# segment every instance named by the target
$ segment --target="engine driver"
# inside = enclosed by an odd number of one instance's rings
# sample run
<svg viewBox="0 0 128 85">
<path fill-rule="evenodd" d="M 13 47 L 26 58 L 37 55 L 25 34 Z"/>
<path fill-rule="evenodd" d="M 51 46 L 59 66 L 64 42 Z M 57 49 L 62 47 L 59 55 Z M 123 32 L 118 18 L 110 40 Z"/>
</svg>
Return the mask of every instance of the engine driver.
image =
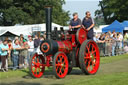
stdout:
<svg viewBox="0 0 128 85">
<path fill-rule="evenodd" d="M 85 13 L 86 15 L 83 19 L 82 23 L 82 27 L 88 30 L 87 38 L 90 39 L 94 40 L 93 39 L 93 33 L 94 21 L 92 17 L 91 16 L 90 12 L 88 11 Z"/>
<path fill-rule="evenodd" d="M 69 29 L 73 29 L 71 30 L 76 31 L 81 27 L 81 21 L 78 17 L 78 13 L 74 12 L 76 13 L 73 13 L 73 18 L 70 22 L 69 27 Z"/>
</svg>

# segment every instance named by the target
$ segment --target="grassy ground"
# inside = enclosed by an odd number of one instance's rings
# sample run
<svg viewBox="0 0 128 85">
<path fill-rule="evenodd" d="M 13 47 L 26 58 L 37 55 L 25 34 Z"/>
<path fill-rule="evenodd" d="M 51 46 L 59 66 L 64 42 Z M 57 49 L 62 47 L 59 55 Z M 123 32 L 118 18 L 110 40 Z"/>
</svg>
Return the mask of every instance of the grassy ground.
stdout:
<svg viewBox="0 0 128 85">
<path fill-rule="evenodd" d="M 101 57 L 100 60 L 101 58 L 100 63 L 102 64 L 109 63 L 120 60 L 125 59 L 127 59 L 128 58 L 128 54 L 124 54 L 124 55 L 115 56 L 107 57 Z"/>
<path fill-rule="evenodd" d="M 66 78 L 62 79 L 56 79 L 51 71 L 48 71 L 48 69 L 45 70 L 47 70 L 42 78 L 38 79 L 34 79 L 29 76 L 28 71 L 29 73 L 28 69 L 24 70 L 10 71 L 5 73 L 1 72 L 0 73 L 0 85 L 32 85 L 92 85 L 96 84 L 101 85 L 128 85 L 128 63 L 127 65 L 128 59 L 128 54 L 125 54 L 125 55 L 109 57 L 101 57 L 101 64 L 99 70 L 96 75 L 90 75 L 92 76 L 85 75 L 77 68 L 73 69 L 73 70 L 70 75 L 67 75 Z"/>
</svg>

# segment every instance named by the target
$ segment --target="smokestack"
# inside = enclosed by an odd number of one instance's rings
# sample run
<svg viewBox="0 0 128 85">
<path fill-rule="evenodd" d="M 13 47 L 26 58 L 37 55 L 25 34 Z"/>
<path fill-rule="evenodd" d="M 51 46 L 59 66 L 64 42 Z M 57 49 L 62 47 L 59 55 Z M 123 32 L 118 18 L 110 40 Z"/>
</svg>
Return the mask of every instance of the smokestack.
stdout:
<svg viewBox="0 0 128 85">
<path fill-rule="evenodd" d="M 46 39 L 51 39 L 51 33 L 52 27 L 51 26 L 52 22 L 51 24 L 52 20 L 52 7 L 50 6 L 46 6 L 45 8 L 46 20 Z"/>
</svg>

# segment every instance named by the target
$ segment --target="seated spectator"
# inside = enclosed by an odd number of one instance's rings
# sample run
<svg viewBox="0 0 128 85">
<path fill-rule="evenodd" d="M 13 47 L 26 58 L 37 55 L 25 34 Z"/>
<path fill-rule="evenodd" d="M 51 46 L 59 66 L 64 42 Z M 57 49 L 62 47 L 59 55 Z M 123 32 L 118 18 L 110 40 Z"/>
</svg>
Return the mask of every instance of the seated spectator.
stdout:
<svg viewBox="0 0 128 85">
<path fill-rule="evenodd" d="M 4 39 L 3 44 L 0 45 L 1 51 L 1 58 L 2 64 L 1 68 L 3 72 L 8 71 L 8 69 L 6 67 L 6 61 L 8 54 L 9 48 L 7 44 L 7 40 L 5 40 Z"/>
</svg>

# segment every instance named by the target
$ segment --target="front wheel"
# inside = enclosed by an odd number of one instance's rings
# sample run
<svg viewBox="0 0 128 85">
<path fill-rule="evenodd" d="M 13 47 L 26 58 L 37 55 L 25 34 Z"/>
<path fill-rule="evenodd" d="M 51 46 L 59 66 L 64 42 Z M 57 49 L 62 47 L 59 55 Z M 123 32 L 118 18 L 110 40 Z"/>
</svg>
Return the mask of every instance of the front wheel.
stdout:
<svg viewBox="0 0 128 85">
<path fill-rule="evenodd" d="M 68 59 L 66 55 L 62 52 L 57 52 L 54 57 L 53 64 L 53 71 L 56 77 L 56 78 L 60 79 L 65 77 L 67 75 L 68 71 L 69 64 L 68 63 Z"/>
<path fill-rule="evenodd" d="M 44 56 L 40 55 L 39 56 L 36 52 L 35 54 L 32 55 L 34 56 L 31 56 L 29 64 L 29 70 L 31 75 L 35 78 L 39 78 L 43 75 L 45 68 L 44 64 L 45 62 Z"/>
<path fill-rule="evenodd" d="M 100 56 L 98 47 L 96 43 L 92 40 L 85 40 L 82 44 L 80 48 L 79 55 L 79 62 L 81 70 L 86 74 L 90 75 L 91 74 L 95 74 L 97 71 L 99 67 L 100 61 Z"/>
</svg>

